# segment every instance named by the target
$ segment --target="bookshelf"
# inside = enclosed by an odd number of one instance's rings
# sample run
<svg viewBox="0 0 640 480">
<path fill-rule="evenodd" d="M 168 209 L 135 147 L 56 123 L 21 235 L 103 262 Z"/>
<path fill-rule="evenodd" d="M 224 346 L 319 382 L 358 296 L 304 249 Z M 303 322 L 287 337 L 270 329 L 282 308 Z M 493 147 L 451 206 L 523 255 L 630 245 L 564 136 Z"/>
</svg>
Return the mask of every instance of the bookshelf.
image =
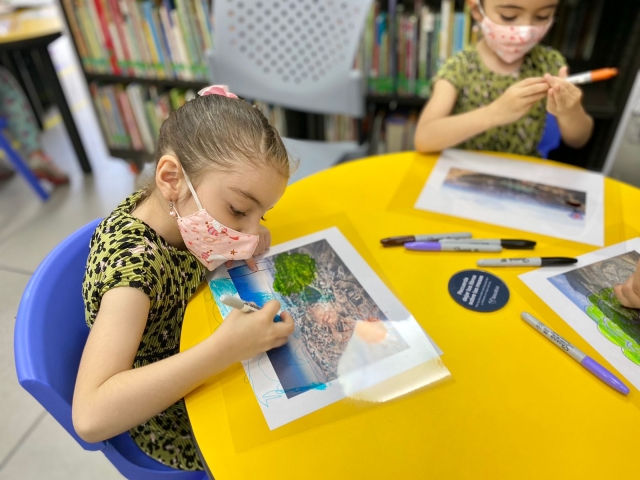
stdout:
<svg viewBox="0 0 640 480">
<path fill-rule="evenodd" d="M 136 136 L 129 131 L 137 121 L 148 123 L 146 129 L 152 131 L 170 111 L 207 84 L 205 52 L 213 43 L 210 0 L 60 0 L 88 83 L 109 97 L 104 108 L 94 102 L 111 154 L 138 165 L 150 156 L 133 137 L 141 136 L 142 126 Z M 355 66 L 365 73 L 367 117 L 359 123 L 351 119 L 308 114 L 261 104 L 260 109 L 279 125 L 280 132 L 294 138 L 341 140 L 367 138 L 374 147 L 372 153 L 383 153 L 388 123 L 394 132 L 394 148 L 412 149 L 412 133 L 418 113 L 428 99 L 431 78 L 449 55 L 478 40 L 465 0 L 375 0 L 366 23 L 361 46 L 356 56 Z M 601 167 L 640 63 L 636 53 L 640 44 L 640 3 L 635 0 L 618 0 L 615 8 L 605 8 L 606 0 L 561 0 L 554 25 L 544 41 L 564 54 L 573 73 L 603 67 L 617 67 L 621 73 L 615 80 L 584 86 L 584 105 L 596 122 L 593 138 L 583 150 L 575 151 L 563 146 L 552 154 L 552 158 L 593 169 Z M 134 89 L 146 112 L 136 112 L 129 92 Z M 104 120 L 104 109 L 119 117 L 118 122 Z M 163 106 L 154 120 L 149 103 Z M 114 142 L 114 129 L 119 131 L 118 139 L 128 141 Z M 405 132 L 400 133 L 403 117 Z"/>
</svg>

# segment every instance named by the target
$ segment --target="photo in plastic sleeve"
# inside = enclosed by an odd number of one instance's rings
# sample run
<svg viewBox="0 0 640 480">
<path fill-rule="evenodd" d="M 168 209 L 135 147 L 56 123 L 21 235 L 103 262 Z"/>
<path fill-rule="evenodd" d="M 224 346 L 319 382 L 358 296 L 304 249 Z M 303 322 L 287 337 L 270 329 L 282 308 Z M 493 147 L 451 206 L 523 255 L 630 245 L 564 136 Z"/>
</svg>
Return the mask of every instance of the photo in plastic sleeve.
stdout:
<svg viewBox="0 0 640 480">
<path fill-rule="evenodd" d="M 258 272 L 253 272 L 242 263 L 222 274 L 216 275 L 210 282 L 210 287 L 224 317 L 232 310 L 220 304 L 219 299 L 224 294 L 237 296 L 260 307 L 272 298 L 281 302 L 281 310 L 290 312 L 295 321 L 295 330 L 287 344 L 243 363 L 247 377 L 271 429 L 286 423 L 343 398 L 349 389 L 366 389 L 439 356 L 440 352 L 409 313 L 353 248 L 336 227 L 274 247 L 258 263 Z"/>
</svg>

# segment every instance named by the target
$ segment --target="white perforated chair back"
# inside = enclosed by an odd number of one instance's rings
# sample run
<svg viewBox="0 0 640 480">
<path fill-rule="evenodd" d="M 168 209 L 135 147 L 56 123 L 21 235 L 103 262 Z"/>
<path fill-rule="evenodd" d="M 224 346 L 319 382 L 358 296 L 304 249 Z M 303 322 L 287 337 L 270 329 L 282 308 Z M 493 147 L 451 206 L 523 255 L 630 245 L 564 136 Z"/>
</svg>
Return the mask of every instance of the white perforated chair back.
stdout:
<svg viewBox="0 0 640 480">
<path fill-rule="evenodd" d="M 256 99 L 294 109 L 327 114 L 342 114 L 358 117 L 364 116 L 363 86 L 361 74 L 352 68 L 371 0 L 214 0 L 214 48 L 208 55 L 212 83 L 229 85 L 230 91 L 247 98 Z"/>
</svg>

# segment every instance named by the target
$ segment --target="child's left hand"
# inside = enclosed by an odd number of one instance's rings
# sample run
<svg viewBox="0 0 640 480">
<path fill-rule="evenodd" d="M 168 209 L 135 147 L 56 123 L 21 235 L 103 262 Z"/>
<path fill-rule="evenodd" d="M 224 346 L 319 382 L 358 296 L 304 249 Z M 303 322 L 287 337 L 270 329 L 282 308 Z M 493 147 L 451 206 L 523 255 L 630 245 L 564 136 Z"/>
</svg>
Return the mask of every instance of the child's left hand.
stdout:
<svg viewBox="0 0 640 480">
<path fill-rule="evenodd" d="M 270 247 L 271 241 L 271 235 L 269 229 L 260 224 L 258 233 L 259 237 L 259 242 L 254 251 L 253 257 L 246 260 L 246 264 L 249 266 L 252 271 L 256 272 L 258 268 L 254 257 L 258 256 L 262 254 Z M 225 265 L 229 267 L 233 264 L 233 260 L 228 260 Z"/>
<path fill-rule="evenodd" d="M 547 100 L 547 111 L 551 114 L 557 117 L 566 116 L 582 111 L 581 98 L 582 100 L 582 91 L 576 86 L 565 81 L 568 76 L 568 67 L 562 67 L 557 77 L 547 74 L 543 77 L 548 81 L 550 87 L 548 91 Z"/>
</svg>

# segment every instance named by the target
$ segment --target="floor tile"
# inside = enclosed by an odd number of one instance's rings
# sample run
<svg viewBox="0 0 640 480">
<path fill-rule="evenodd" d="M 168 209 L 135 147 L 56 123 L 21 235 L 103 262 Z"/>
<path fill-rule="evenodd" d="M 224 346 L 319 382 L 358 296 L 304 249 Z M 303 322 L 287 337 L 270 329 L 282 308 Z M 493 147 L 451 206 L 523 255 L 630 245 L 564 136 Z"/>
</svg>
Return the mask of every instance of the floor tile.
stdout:
<svg viewBox="0 0 640 480">
<path fill-rule="evenodd" d="M 18 383 L 16 375 L 13 351 L 13 337 L 15 318 L 22 293 L 30 277 L 26 275 L 0 270 L 0 463 L 25 433 L 36 419 L 44 410 Z"/>
<path fill-rule="evenodd" d="M 16 451 L 0 471 L 0 480 L 76 480 L 114 480 L 123 478 L 102 453 L 86 451 L 47 413 L 27 438 L 22 446 Z"/>
</svg>

